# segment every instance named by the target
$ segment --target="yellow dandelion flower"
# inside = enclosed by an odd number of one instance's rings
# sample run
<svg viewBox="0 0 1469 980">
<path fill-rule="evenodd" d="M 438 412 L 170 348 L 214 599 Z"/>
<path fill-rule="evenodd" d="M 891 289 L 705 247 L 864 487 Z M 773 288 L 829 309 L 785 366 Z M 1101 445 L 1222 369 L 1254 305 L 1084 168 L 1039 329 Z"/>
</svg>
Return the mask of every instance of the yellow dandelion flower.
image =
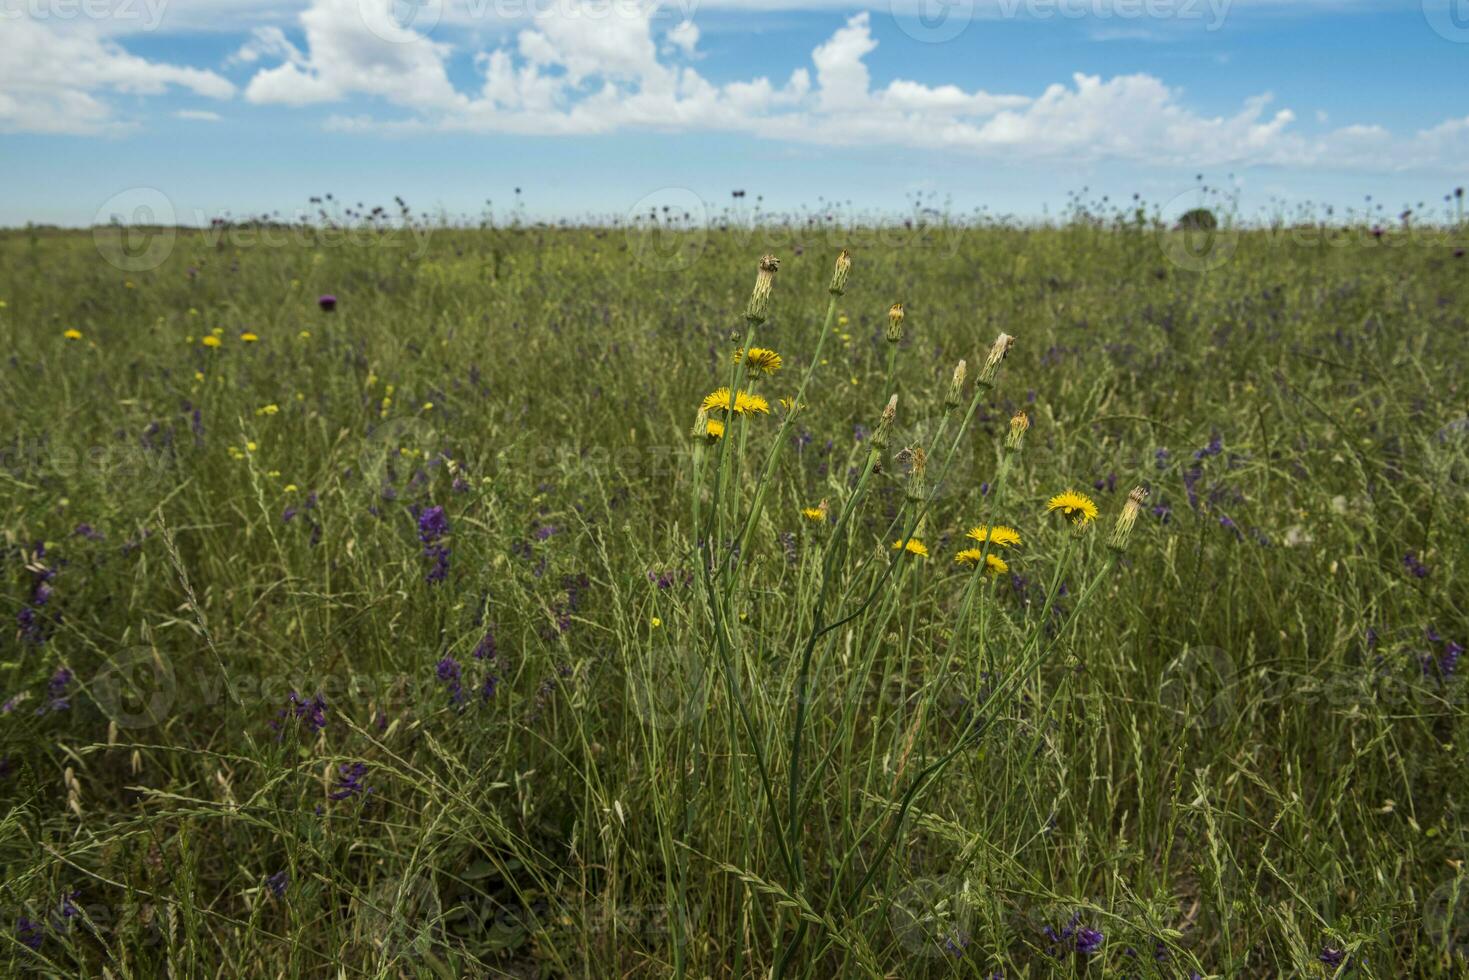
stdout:
<svg viewBox="0 0 1469 980">
<path fill-rule="evenodd" d="M 769 414 L 768 403 L 765 397 L 741 391 L 735 394 L 733 410 L 736 414 Z M 730 390 L 726 387 L 722 387 L 709 394 L 702 402 L 702 407 L 707 411 L 728 410 L 730 406 Z"/>
<path fill-rule="evenodd" d="M 710 420 L 706 421 L 705 434 L 709 441 L 714 441 L 722 437 L 725 431 L 725 425 L 721 420 Z"/>
<path fill-rule="evenodd" d="M 987 540 L 992 544 L 1002 547 L 1018 546 L 1021 542 L 1020 534 L 1013 528 L 1006 526 L 996 526 L 992 528 L 984 525 L 979 525 L 970 529 L 967 533 L 967 537 L 982 543 Z"/>
<path fill-rule="evenodd" d="M 204 337 L 202 340 L 203 345 L 210 348 L 217 348 L 222 346 L 222 340 L 217 336 L 212 334 Z"/>
<path fill-rule="evenodd" d="M 247 441 L 245 445 L 246 450 L 250 452 L 255 452 L 258 448 L 258 444 L 254 441 Z"/>
<path fill-rule="evenodd" d="M 258 342 L 259 338 L 255 333 L 246 331 L 240 334 L 240 338 L 243 342 L 250 343 Z"/>
<path fill-rule="evenodd" d="M 1008 572 L 1009 566 L 1005 561 L 995 554 L 984 555 L 981 549 L 975 548 L 969 548 L 961 551 L 955 555 L 955 562 L 972 567 L 978 566 L 983 557 L 986 566 L 985 574 L 996 575 Z"/>
<path fill-rule="evenodd" d="M 80 331 L 74 328 L 66 330 L 63 335 L 67 340 L 71 340 L 73 341 L 81 339 L 83 335 Z"/>
<path fill-rule="evenodd" d="M 1095 503 L 1085 495 L 1073 490 L 1068 490 L 1051 498 L 1047 504 L 1048 512 L 1059 512 L 1077 527 L 1083 527 L 1097 518 L 1099 512 Z"/>
<path fill-rule="evenodd" d="M 274 415 L 278 413 L 279 409 L 278 405 L 271 403 L 257 409 L 255 413 L 258 416 L 267 415 Z"/>
<path fill-rule="evenodd" d="M 780 354 L 772 350 L 758 347 L 749 348 L 747 359 L 744 349 L 737 349 L 733 354 L 733 359 L 737 364 L 743 358 L 747 360 L 747 365 L 752 372 L 757 371 L 769 375 L 776 373 L 782 366 L 782 359 Z"/>
<path fill-rule="evenodd" d="M 283 493 L 293 493 L 298 491 L 297 485 L 293 484 L 288 484 L 283 487 Z"/>
<path fill-rule="evenodd" d="M 894 541 L 892 546 L 893 550 L 899 550 L 901 549 L 920 557 L 928 557 L 928 550 L 922 542 L 915 538 L 910 538 L 907 542 L 905 547 L 902 540 Z"/>
<path fill-rule="evenodd" d="M 656 616 L 652 616 L 650 622 L 651 626 L 654 628 L 658 628 L 662 626 L 662 619 Z"/>
<path fill-rule="evenodd" d="M 828 500 L 822 499 L 818 505 L 814 507 L 807 507 L 802 509 L 801 513 L 804 518 L 811 521 L 823 523 L 826 522 L 829 516 L 829 505 Z"/>
</svg>

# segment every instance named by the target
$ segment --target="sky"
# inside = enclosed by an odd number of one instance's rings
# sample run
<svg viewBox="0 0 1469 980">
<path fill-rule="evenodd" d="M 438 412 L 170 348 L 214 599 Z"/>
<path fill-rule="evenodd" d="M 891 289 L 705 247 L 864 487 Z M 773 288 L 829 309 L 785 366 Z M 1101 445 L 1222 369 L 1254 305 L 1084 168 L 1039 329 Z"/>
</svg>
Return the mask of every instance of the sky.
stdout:
<svg viewBox="0 0 1469 980">
<path fill-rule="evenodd" d="M 853 219 L 930 207 L 952 214 L 1039 219 L 1063 213 L 1071 200 L 1129 202 L 1135 194 L 1170 217 L 1200 203 L 1232 208 L 1246 221 L 1297 213 L 1445 217 L 1451 191 L 1469 180 L 1469 0 L 697 0 L 96 0 L 0 0 L 0 154 L 7 176 L 0 226 L 37 222 L 74 226 L 152 218 L 190 225 L 275 212 L 290 219 L 316 213 L 312 197 L 397 211 L 394 196 L 435 217 L 624 220 L 666 205 L 705 221 L 723 214 L 836 212 Z"/>
</svg>

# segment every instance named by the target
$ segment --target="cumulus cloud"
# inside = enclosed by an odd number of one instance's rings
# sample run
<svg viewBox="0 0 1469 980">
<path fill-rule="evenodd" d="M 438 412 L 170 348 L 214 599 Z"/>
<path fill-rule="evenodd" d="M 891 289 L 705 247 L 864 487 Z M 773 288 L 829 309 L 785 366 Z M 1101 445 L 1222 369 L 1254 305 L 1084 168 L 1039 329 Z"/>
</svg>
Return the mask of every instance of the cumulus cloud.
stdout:
<svg viewBox="0 0 1469 980">
<path fill-rule="evenodd" d="M 53 25 L 22 17 L 3 19 L 4 44 L 0 44 L 0 131 L 83 134 L 101 132 L 127 125 L 115 118 L 112 107 L 105 99 L 105 94 L 158 95 L 175 86 L 205 97 L 228 100 L 235 92 L 230 81 L 211 71 L 151 61 L 126 52 L 117 43 L 99 34 L 93 25 Z"/>
</svg>

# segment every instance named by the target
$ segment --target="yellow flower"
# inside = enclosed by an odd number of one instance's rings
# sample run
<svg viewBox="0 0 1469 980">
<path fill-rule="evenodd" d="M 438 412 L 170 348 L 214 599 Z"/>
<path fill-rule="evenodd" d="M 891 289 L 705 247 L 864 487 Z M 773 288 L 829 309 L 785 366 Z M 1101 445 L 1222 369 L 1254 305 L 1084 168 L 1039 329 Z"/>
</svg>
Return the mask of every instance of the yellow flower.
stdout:
<svg viewBox="0 0 1469 980">
<path fill-rule="evenodd" d="M 224 328 L 220 327 L 216 327 L 211 330 L 213 335 L 218 336 L 222 336 L 224 332 Z"/>
<path fill-rule="evenodd" d="M 67 340 L 78 340 L 82 338 L 83 334 L 78 330 L 74 328 L 66 330 L 63 335 Z"/>
<path fill-rule="evenodd" d="M 310 339 L 312 333 L 308 330 L 301 330 L 298 335 L 299 338 L 303 340 Z"/>
<path fill-rule="evenodd" d="M 195 371 L 194 377 L 196 382 L 201 382 L 205 380 L 205 376 L 203 372 Z"/>
<path fill-rule="evenodd" d="M 278 413 L 279 409 L 278 405 L 272 403 L 257 409 L 255 414 L 258 416 L 265 415 L 274 415 Z"/>
<path fill-rule="evenodd" d="M 846 327 L 849 323 L 849 319 L 846 314 L 841 314 L 838 318 L 837 323 L 839 327 Z"/>
<path fill-rule="evenodd" d="M 984 555 L 981 549 L 971 548 L 960 551 L 955 557 L 955 562 L 973 567 L 978 565 L 983 557 L 986 565 L 985 574 L 996 575 L 1008 572 L 1009 568 L 1007 563 L 995 554 Z"/>
<path fill-rule="evenodd" d="M 915 538 L 910 538 L 907 542 L 905 551 L 924 558 L 928 557 L 928 551 L 926 547 L 922 542 Z M 893 542 L 892 546 L 894 550 L 904 549 L 904 544 L 902 540 L 898 540 Z"/>
<path fill-rule="evenodd" d="M 250 452 L 255 452 L 258 448 L 258 444 L 253 441 L 247 441 L 245 445 L 246 450 Z"/>
<path fill-rule="evenodd" d="M 298 491 L 297 485 L 293 484 L 287 484 L 283 489 L 283 493 L 293 493 Z"/>
<path fill-rule="evenodd" d="M 807 507 L 802 509 L 801 513 L 804 518 L 813 522 L 817 522 L 822 523 L 826 522 L 829 516 L 829 504 L 826 499 L 822 499 L 818 505 L 814 507 Z"/>
<path fill-rule="evenodd" d="M 725 425 L 721 420 L 707 420 L 705 434 L 711 441 L 716 440 L 722 437 L 725 431 Z"/>
<path fill-rule="evenodd" d="M 430 411 L 434 409 L 434 404 L 432 401 L 423 403 L 422 408 L 423 411 Z"/>
<path fill-rule="evenodd" d="M 735 394 L 733 411 L 737 414 L 769 414 L 769 405 L 764 397 L 741 391 Z M 702 401 L 702 406 L 706 411 L 727 410 L 730 404 L 730 390 L 726 387 L 721 387 L 710 394 Z"/>
<path fill-rule="evenodd" d="M 782 359 L 780 354 L 772 350 L 756 347 L 751 347 L 748 352 L 747 364 L 750 370 L 762 372 L 767 375 L 771 375 L 781 369 Z M 744 349 L 734 351 L 733 360 L 738 363 L 745 355 Z"/>
<path fill-rule="evenodd" d="M 653 616 L 650 621 L 653 628 L 659 628 L 662 624 L 662 619 L 656 616 Z"/>
<path fill-rule="evenodd" d="M 1018 545 L 1022 542 L 1019 533 L 1013 528 L 1006 526 L 996 526 L 992 528 L 982 525 L 970 529 L 966 536 L 981 543 L 987 540 L 993 544 L 1002 547 L 1009 547 Z"/>
<path fill-rule="evenodd" d="M 222 340 L 217 336 L 212 334 L 204 337 L 202 340 L 203 345 L 210 348 L 219 348 L 222 344 Z"/>
<path fill-rule="evenodd" d="M 1097 518 L 1099 512 L 1095 503 L 1088 497 L 1074 490 L 1068 490 L 1051 498 L 1047 504 L 1048 512 L 1060 512 L 1079 529 Z"/>
<path fill-rule="evenodd" d="M 240 334 L 240 338 L 243 342 L 250 343 L 258 342 L 259 338 L 256 334 L 247 331 Z"/>
</svg>

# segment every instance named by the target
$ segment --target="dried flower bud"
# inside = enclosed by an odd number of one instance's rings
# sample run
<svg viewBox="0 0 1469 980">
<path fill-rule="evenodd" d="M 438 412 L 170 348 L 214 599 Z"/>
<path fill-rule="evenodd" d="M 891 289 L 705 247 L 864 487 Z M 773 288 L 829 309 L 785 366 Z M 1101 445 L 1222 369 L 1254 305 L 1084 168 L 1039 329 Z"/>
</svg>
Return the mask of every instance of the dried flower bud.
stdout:
<svg viewBox="0 0 1469 980">
<path fill-rule="evenodd" d="M 1017 411 L 1012 417 L 1005 445 L 1007 450 L 1014 451 L 1019 451 L 1022 447 L 1023 438 L 1030 425 L 1028 417 L 1024 411 Z"/>
<path fill-rule="evenodd" d="M 903 335 L 904 309 L 902 303 L 896 303 L 891 306 L 888 314 L 889 322 L 886 331 L 886 338 L 888 342 L 895 343 L 901 340 Z"/>
<path fill-rule="evenodd" d="M 895 393 L 882 411 L 879 422 L 871 437 L 871 442 L 876 452 L 885 453 L 896 416 L 898 397 Z"/>
<path fill-rule="evenodd" d="M 690 431 L 690 437 L 696 440 L 703 439 L 707 431 L 708 413 L 707 409 L 701 406 L 696 413 L 696 419 L 694 424 Z"/>
<path fill-rule="evenodd" d="M 754 288 L 746 312 L 746 319 L 753 324 L 761 324 L 768 318 L 769 303 L 773 287 L 774 277 L 779 268 L 779 261 L 775 256 L 767 254 L 761 258 Z"/>
<path fill-rule="evenodd" d="M 1001 333 L 994 343 L 988 355 L 985 363 L 975 383 L 989 388 L 993 387 L 1001 364 L 1014 342 L 1014 338 L 1007 334 Z"/>
<path fill-rule="evenodd" d="M 1114 526 L 1107 546 L 1114 551 L 1120 553 L 1126 550 L 1130 536 L 1149 491 L 1139 485 L 1131 491 Z"/>
<path fill-rule="evenodd" d="M 966 361 L 961 359 L 955 367 L 945 402 L 947 408 L 953 409 L 959 407 L 962 402 L 962 396 L 967 374 L 967 368 Z"/>
<path fill-rule="evenodd" d="M 833 274 L 829 288 L 829 292 L 834 295 L 844 295 L 846 285 L 852 262 L 848 251 L 842 250 L 837 257 Z"/>
<path fill-rule="evenodd" d="M 907 466 L 909 471 L 905 494 L 909 501 L 920 502 L 926 497 L 925 484 L 927 455 L 925 450 L 918 445 L 901 450 L 897 457 L 899 461 Z"/>
</svg>

